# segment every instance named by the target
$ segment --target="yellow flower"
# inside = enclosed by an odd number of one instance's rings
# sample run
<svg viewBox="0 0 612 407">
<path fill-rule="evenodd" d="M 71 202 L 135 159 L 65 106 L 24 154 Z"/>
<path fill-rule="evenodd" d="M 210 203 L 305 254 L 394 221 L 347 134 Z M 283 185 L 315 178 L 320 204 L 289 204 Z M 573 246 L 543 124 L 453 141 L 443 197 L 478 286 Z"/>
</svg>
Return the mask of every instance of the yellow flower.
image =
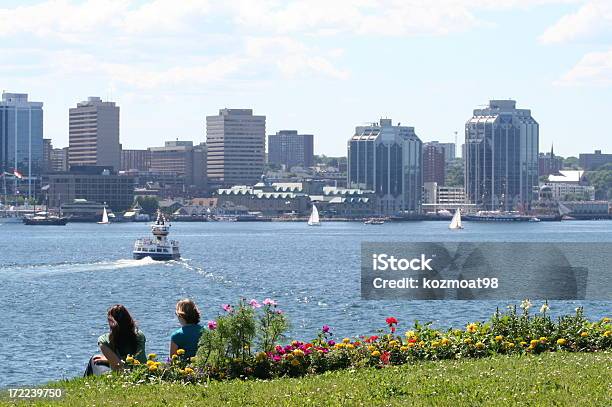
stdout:
<svg viewBox="0 0 612 407">
<path fill-rule="evenodd" d="M 609 337 L 612 336 L 612 331 L 608 330 L 606 331 L 602 334 L 604 338 L 605 337 Z"/>
<path fill-rule="evenodd" d="M 148 368 L 149 371 L 154 372 L 158 370 L 158 366 L 155 364 L 151 364 L 153 365 L 149 365 Z"/>
<path fill-rule="evenodd" d="M 177 354 L 175 354 L 171 356 L 172 360 L 176 360 L 178 358 Z"/>
<path fill-rule="evenodd" d="M 157 354 L 153 353 L 149 353 L 151 354 L 148 354 L 148 359 L 151 360 L 155 360 L 157 358 Z"/>
<path fill-rule="evenodd" d="M 442 338 L 440 342 L 443 345 L 448 345 L 450 342 L 451 341 L 447 338 Z"/>
<path fill-rule="evenodd" d="M 424 341 L 420 341 L 419 344 L 420 347 L 424 347 L 425 346 L 425 342 Z"/>
<path fill-rule="evenodd" d="M 530 341 L 530 346 L 533 347 L 537 346 L 538 342 L 539 341 L 534 339 Z"/>
<path fill-rule="evenodd" d="M 184 370 L 185 374 L 191 374 L 195 371 L 192 368 L 188 367 L 187 366 Z"/>
<path fill-rule="evenodd" d="M 562 346 L 566 345 L 567 341 L 565 340 L 567 339 L 561 338 L 557 340 L 557 344 L 561 346 Z"/>
<path fill-rule="evenodd" d="M 501 342 L 503 340 L 503 336 L 502 335 L 498 335 L 495 337 L 495 341 L 497 342 Z"/>
<path fill-rule="evenodd" d="M 300 363 L 301 362 L 297 359 L 293 359 L 291 362 L 291 365 L 296 366 L 298 366 Z"/>
<path fill-rule="evenodd" d="M 579 335 L 582 337 L 586 337 L 588 336 L 588 332 L 584 331 Z"/>
<path fill-rule="evenodd" d="M 401 346 L 400 349 L 402 351 L 407 351 L 409 349 L 408 346 Z"/>
<path fill-rule="evenodd" d="M 466 338 L 464 341 L 464 343 L 469 345 L 470 344 L 473 342 L 471 338 Z"/>
<path fill-rule="evenodd" d="M 151 360 L 149 360 L 146 362 L 147 366 L 148 366 L 151 367 L 149 366 L 155 365 L 155 361 Z"/>
<path fill-rule="evenodd" d="M 415 346 L 416 344 L 414 342 L 410 342 L 406 345 L 410 348 L 411 348 Z"/>
<path fill-rule="evenodd" d="M 136 365 L 140 365 L 141 364 L 139 360 L 134 360 L 133 364 Z"/>
<path fill-rule="evenodd" d="M 370 345 L 369 347 L 368 345 L 368 349 L 371 353 L 372 352 L 377 349 L 376 348 L 376 347 L 372 345 Z"/>
<path fill-rule="evenodd" d="M 295 349 L 293 352 L 294 356 L 298 357 L 302 357 L 304 356 L 304 352 L 303 351 L 299 349 Z"/>
<path fill-rule="evenodd" d="M 540 342 L 544 344 L 545 342 L 546 344 L 548 340 L 547 337 L 540 337 Z"/>
<path fill-rule="evenodd" d="M 525 346 L 527 345 L 527 342 L 523 341 L 522 342 L 521 340 L 520 345 L 524 347 Z"/>
<path fill-rule="evenodd" d="M 335 343 L 335 348 L 337 349 L 341 349 L 346 345 L 343 343 L 337 343 L 336 345 Z"/>
<path fill-rule="evenodd" d="M 504 345 L 506 348 L 511 348 L 515 347 L 515 344 L 512 342 L 505 342 Z"/>
<path fill-rule="evenodd" d="M 127 362 L 125 363 L 133 364 L 135 359 L 131 356 L 127 356 L 125 361 Z"/>
<path fill-rule="evenodd" d="M 341 341 L 345 344 L 346 344 L 350 343 L 350 339 L 349 338 L 345 338 Z"/>
<path fill-rule="evenodd" d="M 485 345 L 481 342 L 477 342 L 475 345 L 477 349 L 484 349 Z"/>
<path fill-rule="evenodd" d="M 431 344 L 431 346 L 435 348 L 436 347 L 438 347 L 440 343 L 437 341 L 433 341 Z"/>
<path fill-rule="evenodd" d="M 290 353 L 285 355 L 285 359 L 290 360 L 294 359 L 294 358 L 293 354 Z"/>
<path fill-rule="evenodd" d="M 468 332 L 473 333 L 477 331 L 477 324 L 473 323 L 471 323 L 467 325 L 466 330 Z"/>
<path fill-rule="evenodd" d="M 603 323 L 607 323 L 611 321 L 612 320 L 608 317 L 604 317 L 602 320 Z"/>
<path fill-rule="evenodd" d="M 410 330 L 405 333 L 405 335 L 408 339 L 417 338 L 417 336 L 415 332 L 415 331 Z"/>
<path fill-rule="evenodd" d="M 185 354 L 185 350 L 183 349 L 178 349 L 176 352 L 177 355 L 180 356 L 184 355 Z"/>
<path fill-rule="evenodd" d="M 256 356 L 256 360 L 258 361 L 262 361 L 266 359 L 267 358 L 267 354 L 266 353 L 262 351 L 263 352 L 258 352 Z"/>
<path fill-rule="evenodd" d="M 371 355 L 371 356 L 375 357 L 379 357 L 380 356 L 380 352 L 377 350 L 376 350 L 372 352 Z"/>
<path fill-rule="evenodd" d="M 389 342 L 389 345 L 392 347 L 394 347 L 398 345 L 398 341 L 397 340 L 393 340 Z"/>
<path fill-rule="evenodd" d="M 346 344 L 345 347 L 348 349 L 354 349 L 355 347 L 354 345 L 349 343 L 350 344 Z"/>
</svg>

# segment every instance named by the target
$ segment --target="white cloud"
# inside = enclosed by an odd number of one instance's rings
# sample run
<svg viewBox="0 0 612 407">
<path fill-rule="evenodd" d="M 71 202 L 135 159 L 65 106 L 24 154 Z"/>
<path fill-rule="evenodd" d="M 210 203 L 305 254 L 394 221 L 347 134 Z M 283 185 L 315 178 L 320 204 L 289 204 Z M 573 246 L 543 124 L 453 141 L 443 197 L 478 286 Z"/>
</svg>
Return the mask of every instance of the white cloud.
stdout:
<svg viewBox="0 0 612 407">
<path fill-rule="evenodd" d="M 612 1 L 608 0 L 592 0 L 583 5 L 575 12 L 564 16 L 542 34 L 539 39 L 542 43 L 546 44 L 563 43 L 579 39 L 592 37 L 607 30 L 610 31 L 612 24 Z"/>
<path fill-rule="evenodd" d="M 584 85 L 607 86 L 612 85 L 612 48 L 608 51 L 600 52 L 592 52 L 585 55 L 575 66 L 562 76 L 560 80 L 555 83 L 558 85 Z"/>
</svg>

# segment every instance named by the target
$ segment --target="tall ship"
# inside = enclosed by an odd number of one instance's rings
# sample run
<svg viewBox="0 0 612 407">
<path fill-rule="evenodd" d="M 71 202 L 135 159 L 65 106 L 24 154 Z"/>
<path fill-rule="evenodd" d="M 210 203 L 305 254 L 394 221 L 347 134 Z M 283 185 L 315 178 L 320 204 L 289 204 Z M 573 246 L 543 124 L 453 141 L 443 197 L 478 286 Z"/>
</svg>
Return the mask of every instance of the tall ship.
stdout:
<svg viewBox="0 0 612 407">
<path fill-rule="evenodd" d="M 155 223 L 151 226 L 153 238 L 145 238 L 136 240 L 133 252 L 133 258 L 139 260 L 148 257 L 154 260 L 163 261 L 180 259 L 179 242 L 174 240 L 167 239 L 171 225 L 165 218 L 163 214 L 158 210 Z"/>
<path fill-rule="evenodd" d="M 27 216 L 23 218 L 23 223 L 26 225 L 35 225 L 58 226 L 63 226 L 67 224 L 68 219 L 64 217 L 50 214 L 46 211 L 40 211 L 42 212 L 37 212 L 32 216 Z"/>
</svg>

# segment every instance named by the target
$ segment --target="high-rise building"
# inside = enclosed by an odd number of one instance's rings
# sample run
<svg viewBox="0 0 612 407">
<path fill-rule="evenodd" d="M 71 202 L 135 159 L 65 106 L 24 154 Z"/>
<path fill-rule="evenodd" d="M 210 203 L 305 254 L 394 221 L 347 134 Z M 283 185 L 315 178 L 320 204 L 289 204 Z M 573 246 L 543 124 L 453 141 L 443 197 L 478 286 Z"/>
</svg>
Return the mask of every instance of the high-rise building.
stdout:
<svg viewBox="0 0 612 407">
<path fill-rule="evenodd" d="M 244 184 L 253 185 L 259 181 L 264 170 L 265 152 L 265 127 L 266 117 L 253 115 L 252 109 L 220 109 L 218 116 L 206 116 L 207 146 L 208 150 L 207 161 L 207 170 L 209 181 L 217 184 L 228 185 Z"/>
<path fill-rule="evenodd" d="M 89 97 L 87 101 L 79 102 L 76 107 L 69 110 L 69 166 L 111 166 L 117 171 L 120 167 L 121 161 L 120 132 L 119 128 L 120 114 L 120 108 L 113 102 L 104 102 L 98 97 Z"/>
<path fill-rule="evenodd" d="M 147 149 L 148 150 L 143 150 L 131 149 L 125 150 L 121 149 L 121 164 L 120 169 L 123 171 L 135 170 L 142 171 L 148 171 L 150 167 L 151 163 L 151 151 Z"/>
<path fill-rule="evenodd" d="M 539 153 L 538 160 L 539 176 L 547 176 L 551 174 L 557 174 L 561 170 L 563 166 L 563 162 L 562 158 L 554 155 L 554 151 L 552 145 L 550 153 Z"/>
<path fill-rule="evenodd" d="M 52 167 L 51 162 L 51 153 L 53 148 L 51 139 L 45 139 L 47 138 L 43 139 L 43 172 L 50 172 Z"/>
<path fill-rule="evenodd" d="M 379 199 L 378 212 L 388 214 L 417 213 L 421 211 L 423 181 L 422 172 L 422 142 L 415 133 L 413 127 L 403 126 L 393 126 L 391 119 L 381 119 L 379 123 L 374 123 L 368 126 L 357 126 L 354 134 L 348 142 L 348 170 L 347 183 L 349 188 L 356 188 L 375 191 Z"/>
<path fill-rule="evenodd" d="M 51 167 L 50 172 L 67 172 L 69 168 L 68 159 L 68 146 L 63 148 L 56 148 L 52 149 L 51 154 Z"/>
<path fill-rule="evenodd" d="M 517 109 L 515 100 L 491 100 L 488 107 L 474 110 L 472 118 L 467 121 L 465 128 L 465 181 L 466 195 L 471 202 L 486 210 L 499 210 L 526 209 L 535 198 L 534 189 L 538 184 L 538 156 L 539 126 L 528 109 Z"/>
<path fill-rule="evenodd" d="M 433 142 L 423 143 L 423 182 L 432 182 L 438 184 L 436 185 L 444 186 L 445 174 L 445 161 L 446 163 L 445 155 L 446 149 L 441 143 Z"/>
<path fill-rule="evenodd" d="M 284 165 L 289 169 L 295 166 L 299 166 L 307 168 L 314 166 L 313 145 L 313 135 L 305 134 L 300 134 L 295 130 L 282 130 L 273 135 L 268 135 L 268 162 L 273 164 Z"/>
<path fill-rule="evenodd" d="M 204 143 L 194 146 L 192 141 L 180 141 L 166 141 L 164 147 L 150 147 L 150 171 L 156 173 L 174 174 L 183 177 L 185 186 L 194 186 L 200 188 L 206 188 L 206 144 Z"/>
<path fill-rule="evenodd" d="M 28 197 L 33 197 L 35 181 L 41 174 L 43 170 L 43 102 L 29 102 L 27 94 L 11 93 L 3 92 L 0 104 L 0 172 L 16 170 L 26 178 Z"/>
<path fill-rule="evenodd" d="M 612 154 L 602 154 L 601 150 L 595 150 L 594 153 L 583 153 L 579 154 L 579 164 L 583 170 L 593 170 L 599 167 L 612 162 Z"/>
</svg>

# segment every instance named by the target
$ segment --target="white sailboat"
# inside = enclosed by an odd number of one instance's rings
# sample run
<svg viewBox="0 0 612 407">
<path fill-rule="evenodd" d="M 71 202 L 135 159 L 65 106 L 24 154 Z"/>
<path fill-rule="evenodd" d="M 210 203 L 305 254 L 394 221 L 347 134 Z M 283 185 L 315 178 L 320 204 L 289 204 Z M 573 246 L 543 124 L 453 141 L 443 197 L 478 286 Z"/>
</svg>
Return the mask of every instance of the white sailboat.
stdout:
<svg viewBox="0 0 612 407">
<path fill-rule="evenodd" d="M 461 220 L 461 214 L 460 209 L 457 209 L 453 217 L 449 226 L 449 229 L 453 230 L 462 229 L 464 229 L 463 228 Z"/>
<path fill-rule="evenodd" d="M 311 226 L 320 226 L 320 221 L 317 207 L 313 203 L 312 210 L 312 211 L 308 221 L 308 225 Z"/>
<path fill-rule="evenodd" d="M 108 215 L 106 209 L 106 207 L 104 207 L 103 210 L 102 220 L 99 222 L 96 223 L 101 224 L 107 224 L 111 223 L 109 221 Z"/>
</svg>

